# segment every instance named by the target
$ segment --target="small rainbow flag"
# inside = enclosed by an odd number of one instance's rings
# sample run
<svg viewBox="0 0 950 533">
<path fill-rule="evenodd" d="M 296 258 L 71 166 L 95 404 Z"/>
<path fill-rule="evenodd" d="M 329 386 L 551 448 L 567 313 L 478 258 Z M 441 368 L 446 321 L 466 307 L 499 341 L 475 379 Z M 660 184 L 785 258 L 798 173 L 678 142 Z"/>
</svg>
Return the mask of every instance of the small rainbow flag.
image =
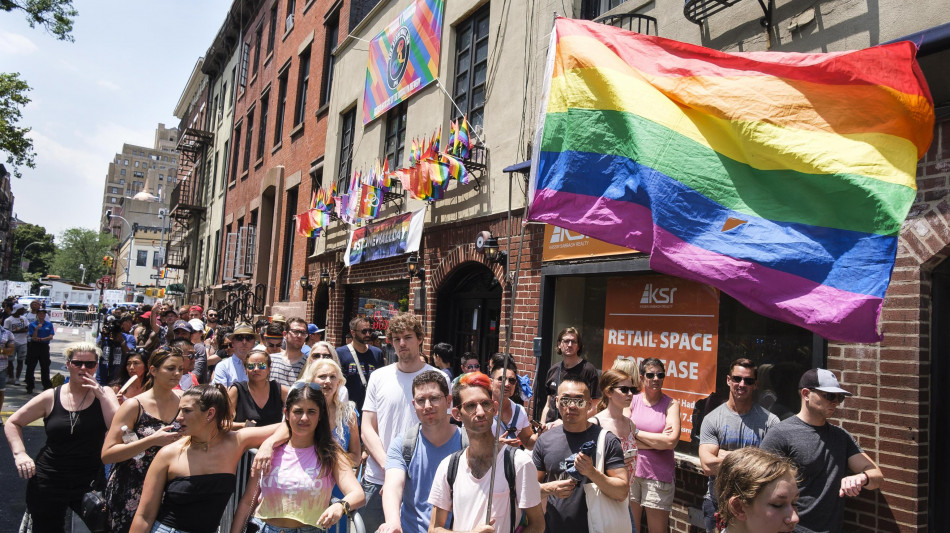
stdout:
<svg viewBox="0 0 950 533">
<path fill-rule="evenodd" d="M 895 259 L 898 232 L 916 196 L 916 166 L 933 139 L 934 105 L 910 41 L 856 51 L 819 54 L 760 52 L 729 54 L 666 39 L 637 34 L 602 24 L 557 18 L 549 51 L 550 80 L 535 146 L 528 219 L 557 225 L 601 240 L 650 253 L 651 269 L 719 287 L 757 313 L 804 327 L 832 340 L 873 343 L 881 339 L 876 326 Z"/>
</svg>

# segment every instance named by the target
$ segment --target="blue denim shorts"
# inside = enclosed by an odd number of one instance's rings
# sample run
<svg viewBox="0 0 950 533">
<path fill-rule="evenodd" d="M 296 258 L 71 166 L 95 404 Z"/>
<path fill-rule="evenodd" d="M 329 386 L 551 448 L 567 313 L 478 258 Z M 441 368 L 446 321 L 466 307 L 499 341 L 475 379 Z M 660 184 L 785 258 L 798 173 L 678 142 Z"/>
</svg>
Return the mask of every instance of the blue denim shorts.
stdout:
<svg viewBox="0 0 950 533">
<path fill-rule="evenodd" d="M 264 523 L 261 529 L 261 533 L 315 533 L 322 532 L 325 531 L 314 526 L 305 526 L 297 528 L 280 528 Z"/>
<path fill-rule="evenodd" d="M 156 522 L 151 529 L 151 533 L 188 533 L 188 532 L 163 524 L 159 522 Z"/>
</svg>

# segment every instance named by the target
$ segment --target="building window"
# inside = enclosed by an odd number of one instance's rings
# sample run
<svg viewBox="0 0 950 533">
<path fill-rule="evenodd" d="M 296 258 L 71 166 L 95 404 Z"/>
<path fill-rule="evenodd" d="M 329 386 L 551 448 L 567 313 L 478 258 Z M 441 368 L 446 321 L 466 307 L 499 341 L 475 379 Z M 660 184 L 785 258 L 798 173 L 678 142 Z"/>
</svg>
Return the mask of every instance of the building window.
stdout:
<svg viewBox="0 0 950 533">
<path fill-rule="evenodd" d="M 117 200 L 115 197 L 110 197 L 109 199 L 109 203 L 114 204 L 116 204 Z"/>
<path fill-rule="evenodd" d="M 285 25 L 285 33 L 289 32 L 293 29 L 294 25 L 295 0 L 287 0 L 287 7 Z"/>
<path fill-rule="evenodd" d="M 611 9 L 618 6 L 626 0 L 583 0 L 581 8 L 581 18 L 587 20 L 593 20 Z"/>
<path fill-rule="evenodd" d="M 407 106 L 406 102 L 402 102 L 387 113 L 384 152 L 384 158 L 389 164 L 389 169 L 396 169 L 401 165 L 405 144 L 406 126 Z"/>
<path fill-rule="evenodd" d="M 239 169 L 240 159 L 240 147 L 241 133 L 242 131 L 240 123 L 235 129 L 233 139 L 234 141 L 232 146 L 233 150 L 232 165 L 230 179 L 230 181 L 233 185 L 236 181 Z"/>
<path fill-rule="evenodd" d="M 127 173 L 126 169 L 120 169 L 120 175 L 125 176 L 127 175 Z"/>
<path fill-rule="evenodd" d="M 339 18 L 339 9 L 332 16 L 328 18 L 325 24 L 325 42 L 324 47 L 323 78 L 321 86 L 321 90 L 320 107 L 328 104 L 331 91 L 333 74 L 334 73 L 335 57 L 332 53 L 336 46 L 338 40 Z"/>
<path fill-rule="evenodd" d="M 483 122 L 489 43 L 489 5 L 486 5 L 456 27 L 456 55 L 455 84 L 453 98 L 472 126 L 481 126 Z M 453 119 L 458 119 L 459 115 L 453 115 Z"/>
<path fill-rule="evenodd" d="M 160 268 L 161 264 L 161 260 L 162 256 L 161 249 L 159 249 L 154 251 L 153 256 L 152 267 L 155 268 Z"/>
<path fill-rule="evenodd" d="M 242 48 L 241 65 L 239 82 L 241 87 L 246 88 L 248 74 L 249 60 L 251 46 L 249 42 L 244 42 Z"/>
<path fill-rule="evenodd" d="M 293 255 L 295 240 L 295 215 L 297 208 L 299 186 L 296 186 L 287 191 L 286 214 L 284 232 L 284 242 L 283 265 L 280 290 L 280 301 L 289 301 L 291 289 L 294 285 L 292 273 L 292 267 Z"/>
<path fill-rule="evenodd" d="M 141 266 L 146 266 L 148 257 L 148 250 L 136 250 L 136 266 L 143 267 Z"/>
<path fill-rule="evenodd" d="M 300 62 L 298 70 L 298 82 L 295 109 L 294 127 L 300 124 L 305 120 L 307 92 L 309 82 L 309 78 L 311 51 L 310 47 L 308 47 L 299 57 Z"/>
<path fill-rule="evenodd" d="M 124 159 L 124 166 L 128 166 L 129 165 L 129 161 L 128 159 Z"/>
<path fill-rule="evenodd" d="M 144 178 L 144 173 L 140 171 L 134 171 L 133 173 L 133 177 Z"/>
<path fill-rule="evenodd" d="M 262 159 L 264 155 L 266 132 L 266 127 L 268 118 L 269 104 L 269 90 L 262 95 L 260 105 L 260 122 L 257 147 L 257 159 Z"/>
<path fill-rule="evenodd" d="M 253 71 L 254 75 L 258 74 L 261 57 L 263 34 L 264 29 L 262 21 L 258 26 L 256 32 L 256 37 L 254 50 L 253 67 Z"/>
<path fill-rule="evenodd" d="M 277 4 L 275 3 L 271 9 L 268 33 L 267 50 L 268 56 L 274 51 L 277 28 L 278 12 Z"/>
<path fill-rule="evenodd" d="M 120 179 L 119 182 L 120 185 L 124 185 L 126 183 L 125 179 Z"/>
<path fill-rule="evenodd" d="M 140 163 L 138 162 L 140 161 L 135 161 L 134 163 L 134 167 L 137 168 L 138 168 Z"/>
<path fill-rule="evenodd" d="M 164 180 L 164 176 L 163 174 L 159 174 L 158 177 L 159 181 L 163 181 Z"/>
<path fill-rule="evenodd" d="M 213 166 L 211 176 L 210 189 L 213 194 L 216 190 L 216 180 L 219 163 L 219 151 L 214 151 Z"/>
<path fill-rule="evenodd" d="M 246 171 L 249 169 L 250 157 L 252 149 L 252 144 L 254 125 L 254 109 L 251 109 L 248 114 L 247 119 L 245 146 L 242 171 Z"/>
<path fill-rule="evenodd" d="M 274 145 L 281 143 L 284 114 L 285 116 L 287 85 L 288 82 L 286 70 L 278 79 L 278 89 L 276 115 L 275 120 Z"/>
<path fill-rule="evenodd" d="M 343 114 L 341 122 L 341 139 L 339 160 L 340 162 L 339 171 L 337 179 L 337 189 L 341 194 L 348 192 L 349 181 L 352 165 L 352 155 L 354 144 L 355 123 L 356 109 L 354 108 Z"/>
</svg>

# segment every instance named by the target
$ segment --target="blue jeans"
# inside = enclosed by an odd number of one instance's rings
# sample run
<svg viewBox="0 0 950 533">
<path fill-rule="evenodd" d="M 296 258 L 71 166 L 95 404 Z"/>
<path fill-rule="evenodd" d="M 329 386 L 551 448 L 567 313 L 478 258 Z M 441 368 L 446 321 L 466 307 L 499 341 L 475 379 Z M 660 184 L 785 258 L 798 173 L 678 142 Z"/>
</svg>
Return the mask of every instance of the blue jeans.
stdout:
<svg viewBox="0 0 950 533">
<path fill-rule="evenodd" d="M 313 526 L 309 526 L 309 525 L 297 528 L 280 528 L 264 523 L 261 529 L 261 533 L 316 533 L 325 531 Z"/>
<path fill-rule="evenodd" d="M 385 521 L 385 517 L 382 505 L 382 500 L 379 494 L 382 486 L 364 479 L 361 484 L 365 494 L 366 502 L 364 506 L 358 511 L 363 521 L 366 532 L 375 532 Z"/>
</svg>

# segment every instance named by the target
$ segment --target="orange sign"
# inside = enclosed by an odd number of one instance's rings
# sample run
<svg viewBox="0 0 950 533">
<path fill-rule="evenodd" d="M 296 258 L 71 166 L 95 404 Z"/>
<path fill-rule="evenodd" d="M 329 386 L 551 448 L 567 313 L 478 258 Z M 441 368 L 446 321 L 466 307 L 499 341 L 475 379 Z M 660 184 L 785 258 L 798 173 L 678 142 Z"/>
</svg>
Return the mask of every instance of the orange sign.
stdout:
<svg viewBox="0 0 950 533">
<path fill-rule="evenodd" d="M 545 228 L 542 261 L 558 260 L 635 253 L 635 250 L 611 244 L 574 232 L 547 224 Z"/>
<path fill-rule="evenodd" d="M 647 358 L 654 357 L 664 362 L 666 375 L 662 391 L 680 403 L 681 425 L 681 440 L 689 441 L 692 429 L 692 414 L 695 403 L 714 392 L 717 367 L 719 291 L 713 287 L 669 276 L 637 276 L 613 277 L 608 280 L 604 331 L 603 368 L 610 368 L 617 356 L 633 357 L 639 362 Z"/>
</svg>

